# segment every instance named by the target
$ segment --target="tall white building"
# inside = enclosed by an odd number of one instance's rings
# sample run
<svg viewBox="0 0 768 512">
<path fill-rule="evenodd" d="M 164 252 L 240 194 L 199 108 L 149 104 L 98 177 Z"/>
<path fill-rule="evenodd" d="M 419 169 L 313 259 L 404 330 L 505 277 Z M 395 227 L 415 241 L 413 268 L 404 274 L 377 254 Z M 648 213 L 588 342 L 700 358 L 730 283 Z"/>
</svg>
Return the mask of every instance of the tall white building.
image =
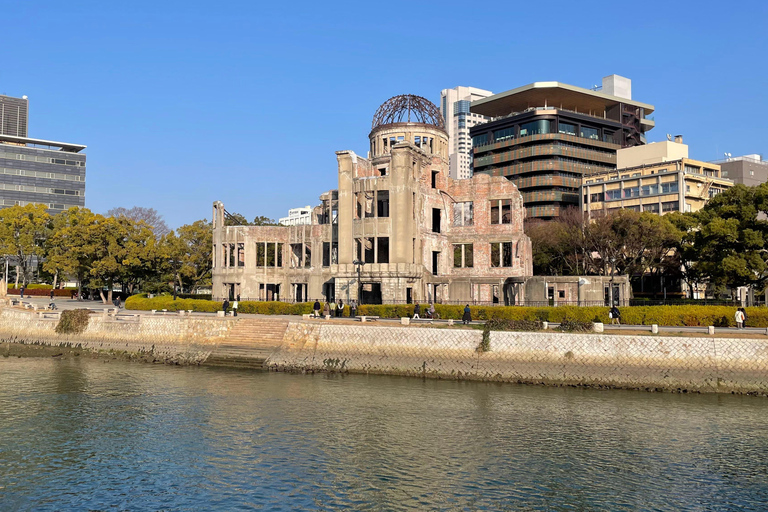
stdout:
<svg viewBox="0 0 768 512">
<path fill-rule="evenodd" d="M 472 145 L 468 130 L 473 126 L 487 122 L 490 118 L 470 112 L 470 102 L 494 95 L 492 92 L 472 87 L 459 86 L 452 89 L 445 89 L 441 91 L 440 110 L 445 120 L 445 124 L 449 137 L 449 147 L 450 177 L 456 179 L 463 179 L 472 177 L 470 166 L 470 156 Z"/>
</svg>

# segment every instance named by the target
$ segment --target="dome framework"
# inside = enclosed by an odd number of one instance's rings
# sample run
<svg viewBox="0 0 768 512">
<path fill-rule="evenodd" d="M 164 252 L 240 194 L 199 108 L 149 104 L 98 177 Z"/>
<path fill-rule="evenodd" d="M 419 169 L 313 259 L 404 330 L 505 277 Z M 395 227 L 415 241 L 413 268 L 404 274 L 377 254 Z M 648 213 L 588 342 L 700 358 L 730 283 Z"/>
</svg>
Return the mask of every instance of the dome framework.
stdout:
<svg viewBox="0 0 768 512">
<path fill-rule="evenodd" d="M 400 123 L 420 123 L 435 126 L 444 130 L 445 126 L 444 120 L 438 108 L 430 101 L 423 97 L 412 95 L 398 95 L 389 99 L 380 106 L 374 115 L 372 125 L 372 129 L 385 125 Z"/>
</svg>

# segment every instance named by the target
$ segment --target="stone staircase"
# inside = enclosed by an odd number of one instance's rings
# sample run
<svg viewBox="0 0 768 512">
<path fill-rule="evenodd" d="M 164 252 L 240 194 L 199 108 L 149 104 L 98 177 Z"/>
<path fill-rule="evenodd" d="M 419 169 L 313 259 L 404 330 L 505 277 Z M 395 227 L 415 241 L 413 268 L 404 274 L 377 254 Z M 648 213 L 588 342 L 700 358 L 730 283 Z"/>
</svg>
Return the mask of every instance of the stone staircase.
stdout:
<svg viewBox="0 0 768 512">
<path fill-rule="evenodd" d="M 274 318 L 240 318 L 229 334 L 214 350 L 203 364 L 211 366 L 218 366 L 261 369 L 265 361 L 274 350 L 281 345 L 289 322 L 286 320 Z"/>
</svg>

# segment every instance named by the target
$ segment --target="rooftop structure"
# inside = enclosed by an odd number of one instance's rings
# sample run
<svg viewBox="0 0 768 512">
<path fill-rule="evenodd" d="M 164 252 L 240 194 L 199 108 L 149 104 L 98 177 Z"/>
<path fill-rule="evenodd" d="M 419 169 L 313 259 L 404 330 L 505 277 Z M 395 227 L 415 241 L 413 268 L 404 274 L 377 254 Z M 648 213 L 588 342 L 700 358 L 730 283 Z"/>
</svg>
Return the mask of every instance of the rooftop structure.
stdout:
<svg viewBox="0 0 768 512">
<path fill-rule="evenodd" d="M 293 225 L 307 225 L 311 224 L 311 217 L 312 207 L 308 205 L 301 208 L 296 208 L 290 209 L 287 217 L 280 218 L 278 221 L 279 224 L 288 226 Z"/>
<path fill-rule="evenodd" d="M 743 184 L 747 186 L 756 186 L 768 182 L 768 163 L 758 154 L 747 155 L 734 157 L 728 157 L 727 159 L 713 162 L 720 165 L 723 177 L 731 179 L 737 184 Z"/>
<path fill-rule="evenodd" d="M 26 96 L 18 98 L 0 95 L 0 135 L 7 135 L 25 137 L 28 135 L 28 100 Z"/>
<path fill-rule="evenodd" d="M 522 192 L 528 217 L 545 219 L 557 217 L 562 208 L 578 205 L 582 177 L 616 169 L 616 150 L 646 144 L 645 133 L 654 127 L 654 122 L 646 117 L 655 107 L 631 99 L 631 80 L 614 75 L 603 78 L 603 92 L 573 86 L 557 82 L 537 82 L 473 102 L 470 111 L 493 118 L 490 122 L 473 127 L 470 131 L 473 142 L 473 172 L 505 177 L 515 183 Z"/>
</svg>

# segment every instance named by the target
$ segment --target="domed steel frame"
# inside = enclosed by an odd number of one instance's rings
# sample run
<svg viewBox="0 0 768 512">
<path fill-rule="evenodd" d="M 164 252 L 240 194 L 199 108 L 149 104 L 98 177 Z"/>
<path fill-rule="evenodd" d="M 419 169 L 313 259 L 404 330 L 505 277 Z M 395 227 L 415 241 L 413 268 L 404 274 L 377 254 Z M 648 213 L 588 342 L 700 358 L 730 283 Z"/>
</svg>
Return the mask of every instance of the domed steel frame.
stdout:
<svg viewBox="0 0 768 512">
<path fill-rule="evenodd" d="M 374 115 L 372 125 L 372 130 L 380 126 L 399 123 L 421 123 L 435 126 L 445 131 L 445 122 L 438 108 L 430 101 L 422 97 L 413 95 L 399 95 L 389 99 L 379 107 Z"/>
</svg>

